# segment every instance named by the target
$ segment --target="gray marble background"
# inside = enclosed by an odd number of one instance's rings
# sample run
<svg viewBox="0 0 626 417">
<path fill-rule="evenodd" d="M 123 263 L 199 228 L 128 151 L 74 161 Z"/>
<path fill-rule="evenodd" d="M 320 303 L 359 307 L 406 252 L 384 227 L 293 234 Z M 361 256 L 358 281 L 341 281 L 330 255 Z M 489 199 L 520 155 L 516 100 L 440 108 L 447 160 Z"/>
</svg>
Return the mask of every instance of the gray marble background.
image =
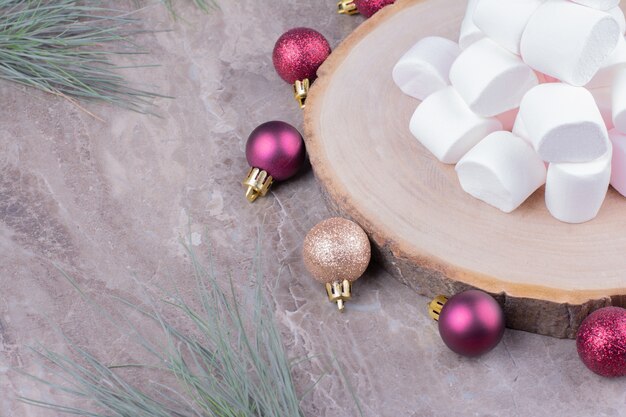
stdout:
<svg viewBox="0 0 626 417">
<path fill-rule="evenodd" d="M 426 312 L 427 299 L 416 295 L 374 265 L 355 286 L 356 297 L 342 316 L 337 313 L 320 286 L 306 274 L 300 254 L 302 240 L 308 229 L 329 215 L 311 171 L 274 188 L 269 197 L 248 205 L 239 184 L 247 169 L 243 150 L 248 133 L 263 120 L 282 119 L 302 128 L 302 115 L 293 102 L 290 88 L 275 74 L 271 61 L 272 46 L 281 33 L 294 26 L 310 26 L 324 33 L 334 47 L 363 20 L 336 15 L 334 1 L 255 0 L 222 0 L 222 10 L 206 16 L 185 5 L 179 8 L 182 18 L 174 23 L 160 5 L 140 13 L 149 27 L 174 29 L 142 36 L 139 40 L 152 54 L 129 62 L 159 62 L 161 67 L 127 72 L 131 79 L 157 86 L 160 91 L 177 99 L 156 101 L 162 119 L 98 105 L 87 106 L 104 121 L 96 120 L 68 102 L 0 81 L 0 395 L 0 414 L 4 417 L 34 417 L 55 415 L 18 403 L 16 395 L 56 398 L 44 387 L 20 376 L 16 368 L 49 378 L 49 372 L 35 361 L 28 347 L 39 343 L 65 353 L 62 333 L 106 362 L 119 363 L 144 357 L 126 334 L 120 332 L 83 301 L 56 268 L 65 269 L 92 298 L 109 309 L 117 309 L 113 296 L 141 299 L 142 285 L 156 293 L 176 287 L 185 295 L 193 295 L 194 284 L 180 239 L 191 236 L 197 251 L 204 254 L 210 246 L 221 275 L 231 272 L 239 292 L 250 288 L 248 272 L 256 251 L 257 231 L 261 229 L 266 278 L 279 287 L 272 296 L 288 352 L 292 357 L 317 356 L 295 368 L 295 378 L 301 391 L 327 370 L 328 374 L 302 404 L 309 417 L 358 416 L 342 380 L 323 358 L 333 354 L 339 357 L 367 417 L 488 416 L 626 416 L 626 379 L 605 380 L 589 372 L 578 359 L 574 342 L 508 330 L 497 349 L 478 359 L 463 359 L 445 348 Z"/>
</svg>

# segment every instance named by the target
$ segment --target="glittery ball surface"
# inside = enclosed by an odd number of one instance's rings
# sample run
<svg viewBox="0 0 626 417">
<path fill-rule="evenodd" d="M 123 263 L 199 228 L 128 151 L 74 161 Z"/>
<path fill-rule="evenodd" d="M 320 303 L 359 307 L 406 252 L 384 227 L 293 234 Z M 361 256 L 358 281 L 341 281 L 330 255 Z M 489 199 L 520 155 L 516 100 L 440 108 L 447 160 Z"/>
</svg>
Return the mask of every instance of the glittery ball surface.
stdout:
<svg viewBox="0 0 626 417">
<path fill-rule="evenodd" d="M 615 307 L 607 307 L 596 311 L 587 317 L 583 322 L 577 334 L 577 348 L 580 359 L 589 369 L 598 374 L 607 377 L 626 376 L 626 309 Z"/>
<path fill-rule="evenodd" d="M 355 0 L 354 2 L 360 14 L 361 14 L 368 18 L 384 7 L 388 5 L 393 4 L 396 0 Z"/>
<path fill-rule="evenodd" d="M 305 266 L 317 281 L 324 283 L 344 280 L 355 281 L 364 273 L 370 261 L 371 249 L 369 240 L 362 228 L 352 221 L 341 218 L 331 218 L 321 222 L 311 229 L 305 238 L 303 248 L 303 255 Z"/>
<path fill-rule="evenodd" d="M 287 83 L 292 84 L 299 80 L 303 80 L 308 78 L 311 82 L 315 79 L 317 70 L 330 54 L 331 50 L 329 43 L 323 35 L 312 29 L 299 27 L 289 30 L 280 37 L 276 43 L 273 52 L 273 63 L 277 72 Z"/>
</svg>

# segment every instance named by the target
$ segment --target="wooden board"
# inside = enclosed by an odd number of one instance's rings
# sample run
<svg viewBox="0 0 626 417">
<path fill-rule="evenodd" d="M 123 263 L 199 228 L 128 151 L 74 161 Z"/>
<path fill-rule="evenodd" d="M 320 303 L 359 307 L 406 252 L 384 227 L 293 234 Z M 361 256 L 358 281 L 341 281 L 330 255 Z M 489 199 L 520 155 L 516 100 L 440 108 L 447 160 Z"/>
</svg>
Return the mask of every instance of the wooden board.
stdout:
<svg viewBox="0 0 626 417">
<path fill-rule="evenodd" d="M 368 232 L 381 263 L 395 277 L 425 296 L 450 295 L 473 286 L 491 293 L 504 305 L 508 327 L 559 337 L 574 337 L 580 322 L 594 309 L 608 305 L 626 306 L 626 199 L 611 191 L 597 219 L 583 225 L 568 225 L 551 218 L 545 206 L 542 188 L 513 214 L 505 214 L 461 192 L 453 167 L 440 164 L 409 133 L 409 120 L 419 102 L 403 95 L 393 82 L 391 76 L 393 66 L 405 51 L 422 37 L 436 34 L 456 40 L 465 2 L 458 0 L 400 0 L 364 23 L 339 46 L 319 70 L 319 77 L 312 87 L 305 111 L 305 136 L 312 166 L 331 208 L 339 214 L 354 219 Z"/>
</svg>

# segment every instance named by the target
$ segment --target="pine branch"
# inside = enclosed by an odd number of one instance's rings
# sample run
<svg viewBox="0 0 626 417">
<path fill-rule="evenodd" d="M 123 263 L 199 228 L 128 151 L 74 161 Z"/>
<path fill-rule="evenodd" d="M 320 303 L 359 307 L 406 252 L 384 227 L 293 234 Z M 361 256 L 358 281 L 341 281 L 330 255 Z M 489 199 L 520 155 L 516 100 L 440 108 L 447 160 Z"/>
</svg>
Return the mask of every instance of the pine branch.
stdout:
<svg viewBox="0 0 626 417">
<path fill-rule="evenodd" d="M 208 13 L 210 11 L 218 8 L 217 0 L 192 0 L 195 6 L 201 10 Z M 170 11 L 175 16 L 175 9 L 174 0 L 160 0 Z"/>
<path fill-rule="evenodd" d="M 212 270 L 203 268 L 192 250 L 188 249 L 195 273 L 199 308 L 194 308 L 178 295 L 170 296 L 165 303 L 182 314 L 184 322 L 175 324 L 166 318 L 152 299 L 144 309 L 127 300 L 117 299 L 125 306 L 132 309 L 143 317 L 142 322 L 149 321 L 158 325 L 161 330 L 156 342 L 142 335 L 139 326 L 114 318 L 112 314 L 96 304 L 81 292 L 87 301 L 98 308 L 103 317 L 126 333 L 156 359 L 158 365 L 149 367 L 140 365 L 108 366 L 85 350 L 67 341 L 73 352 L 72 357 L 60 355 L 41 346 L 35 350 L 47 366 L 48 371 L 64 382 L 58 383 L 33 377 L 39 382 L 76 399 L 90 401 L 93 408 L 80 408 L 28 398 L 21 399 L 28 404 L 53 410 L 59 413 L 95 417 L 303 417 L 298 396 L 291 376 L 291 368 L 269 301 L 263 291 L 263 279 L 258 266 L 251 277 L 256 287 L 252 311 L 245 310 L 237 303 L 232 283 L 228 291 L 221 288 Z M 172 377 L 179 383 L 165 385 L 145 382 L 138 386 L 129 383 L 116 372 L 123 367 L 133 367 L 138 372 L 160 370 L 167 376 Z"/>
<path fill-rule="evenodd" d="M 144 53 L 130 42 L 129 37 L 139 32 L 131 29 L 138 21 L 126 13 L 97 6 L 95 2 L 82 3 L 72 0 L 0 0 L 0 78 L 42 90 L 55 95 L 70 99 L 84 99 L 104 102 L 140 112 L 148 112 L 153 98 L 164 97 L 156 93 L 132 86 L 119 72 L 122 67 L 114 64 L 111 59 L 115 56 Z M 120 50 L 107 50 L 102 47 L 108 44 L 127 48 Z"/>
</svg>

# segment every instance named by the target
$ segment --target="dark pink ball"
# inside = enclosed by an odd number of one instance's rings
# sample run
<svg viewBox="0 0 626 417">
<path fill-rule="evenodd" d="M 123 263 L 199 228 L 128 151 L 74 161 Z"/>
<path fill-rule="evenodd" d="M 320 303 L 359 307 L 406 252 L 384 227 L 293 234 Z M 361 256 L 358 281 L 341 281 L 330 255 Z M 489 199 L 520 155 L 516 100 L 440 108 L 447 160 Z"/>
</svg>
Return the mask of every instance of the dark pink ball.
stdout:
<svg viewBox="0 0 626 417">
<path fill-rule="evenodd" d="M 368 18 L 375 14 L 377 12 L 384 7 L 388 5 L 393 4 L 396 0 L 354 0 L 354 2 L 360 14 L 361 14 Z"/>
<path fill-rule="evenodd" d="M 255 128 L 248 138 L 246 146 L 246 158 L 251 167 L 259 168 L 268 172 L 275 180 L 280 181 L 286 180 L 296 174 L 302 167 L 306 159 L 305 145 L 302 137 L 298 130 L 289 124 L 281 121 L 271 121 L 262 124 Z"/>
<path fill-rule="evenodd" d="M 330 45 L 324 36 L 315 30 L 307 28 L 299 27 L 290 30 L 283 34 L 277 41 L 274 47 L 273 54 L 273 63 L 277 72 L 287 83 L 292 84 L 299 80 L 303 80 L 308 78 L 311 82 L 316 78 L 316 73 L 318 69 L 331 53 Z"/>
<path fill-rule="evenodd" d="M 495 347 L 500 341 L 503 335 L 505 327 L 504 315 L 500 306 L 493 297 L 481 291 L 475 290 L 469 290 L 456 295 L 451 298 L 444 304 L 439 317 L 439 331 L 443 341 L 451 350 L 459 354 L 472 357 L 486 353 Z"/>
<path fill-rule="evenodd" d="M 605 307 L 594 312 L 585 319 L 578 330 L 576 342 L 579 356 L 582 361 L 589 369 L 597 374 L 607 377 L 613 377 L 626 376 L 626 309 L 615 307 Z"/>
</svg>

